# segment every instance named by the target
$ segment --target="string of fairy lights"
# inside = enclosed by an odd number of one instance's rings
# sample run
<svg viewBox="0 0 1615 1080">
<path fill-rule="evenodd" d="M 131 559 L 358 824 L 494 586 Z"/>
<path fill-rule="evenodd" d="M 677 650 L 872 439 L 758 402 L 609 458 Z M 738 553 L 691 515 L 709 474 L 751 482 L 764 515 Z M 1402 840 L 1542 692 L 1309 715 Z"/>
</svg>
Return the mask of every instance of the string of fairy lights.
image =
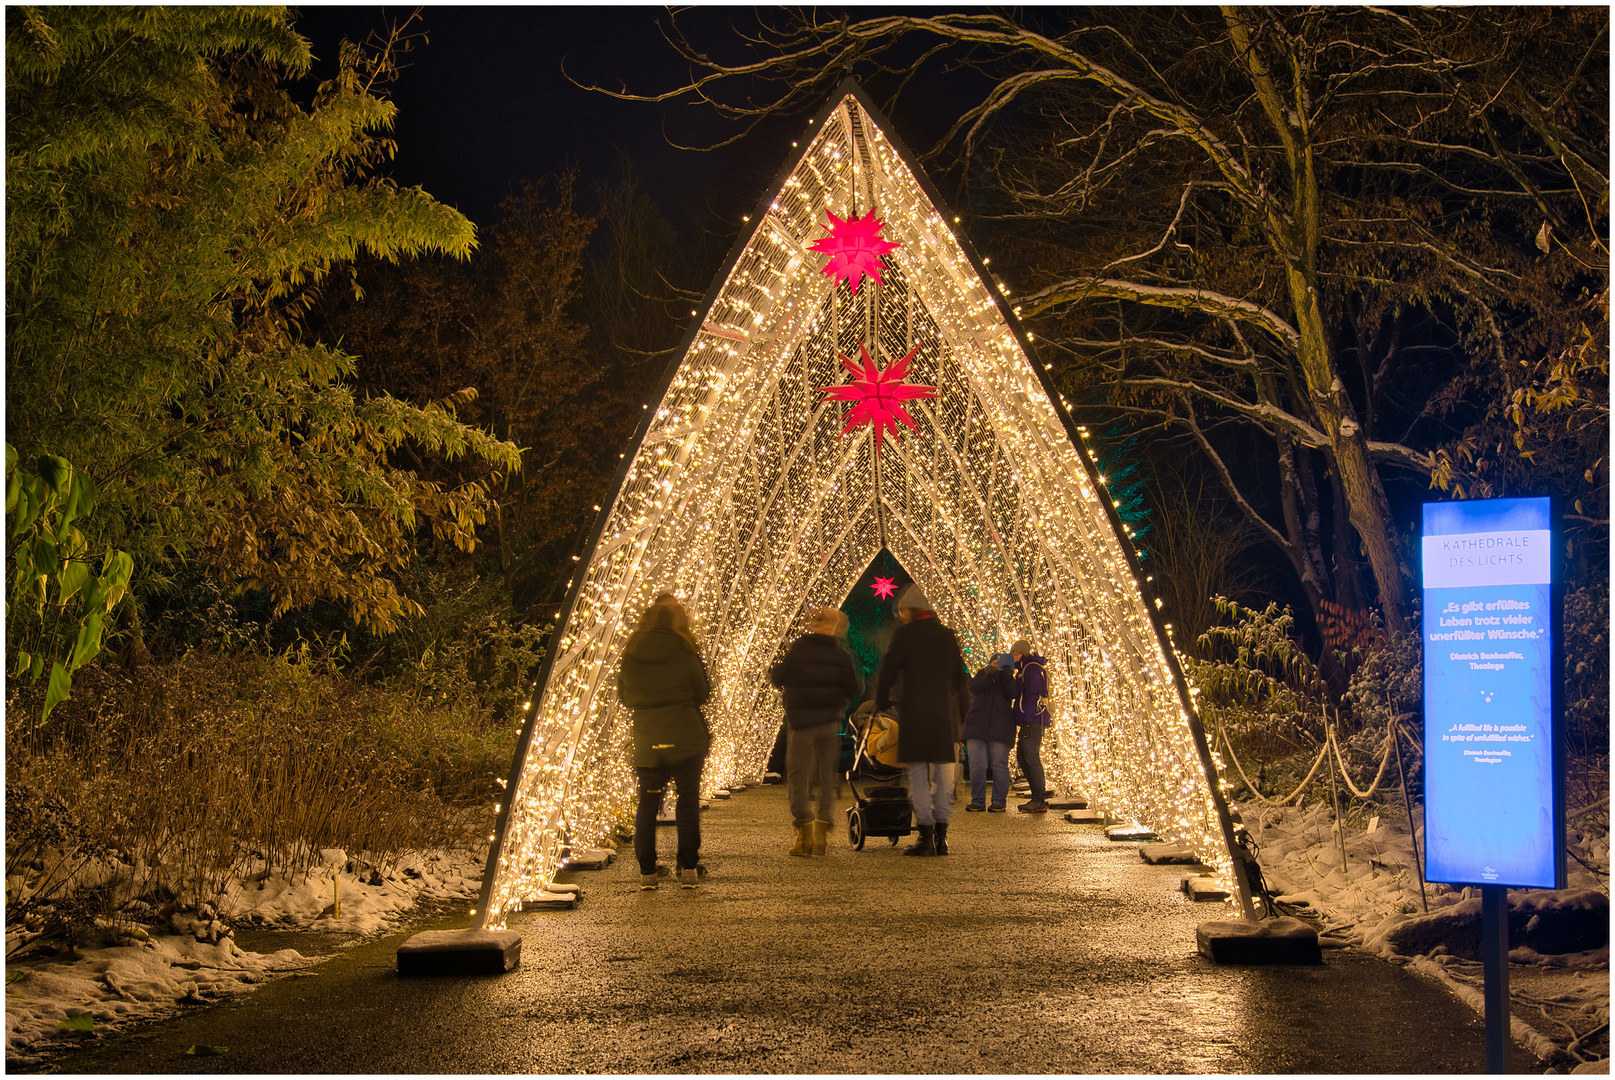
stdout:
<svg viewBox="0 0 1615 1080">
<path fill-rule="evenodd" d="M 856 98 L 849 95 L 824 121 L 736 259 L 632 456 L 597 546 L 580 566 L 581 580 L 544 687 L 527 706 L 537 711 L 478 922 L 491 927 L 551 882 L 564 848 L 603 843 L 632 818 L 631 718 L 614 693 L 621 650 L 640 613 L 665 589 L 688 605 L 715 689 L 706 714 L 715 737 L 703 778 L 705 793 L 758 778 L 783 715 L 764 673 L 811 605 L 838 605 L 884 545 L 896 556 L 962 640 L 973 665 L 1026 636 L 1048 660 L 1053 729 L 1043 745 L 1051 781 L 1117 816 L 1142 822 L 1200 854 L 1231 893 L 1231 862 L 1197 745 L 1130 564 L 1080 458 L 1032 366 L 941 212 Z M 909 404 L 919 429 L 882 448 L 878 473 L 868 427 L 841 435 L 841 408 L 822 404 L 818 389 L 845 381 L 837 356 L 857 357 L 860 342 L 884 365 L 918 346 L 909 379 L 939 389 L 936 399 Z M 824 259 L 808 249 L 824 233 L 827 210 L 843 218 L 877 208 L 887 223 L 883 236 L 902 245 L 884 258 L 885 280 L 854 290 L 821 274 Z"/>
</svg>

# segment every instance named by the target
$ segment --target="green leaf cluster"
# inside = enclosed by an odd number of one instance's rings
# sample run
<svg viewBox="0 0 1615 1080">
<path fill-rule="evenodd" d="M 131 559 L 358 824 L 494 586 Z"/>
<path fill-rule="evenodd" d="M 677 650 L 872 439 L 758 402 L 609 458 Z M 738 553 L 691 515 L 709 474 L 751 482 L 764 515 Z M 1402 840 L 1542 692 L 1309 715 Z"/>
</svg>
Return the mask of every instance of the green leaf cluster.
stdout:
<svg viewBox="0 0 1615 1080">
<path fill-rule="evenodd" d="M 101 652 L 105 619 L 125 597 L 134 563 L 129 553 L 109 547 L 94 551 L 79 525 L 87 523 L 97 503 L 94 482 L 61 456 L 41 455 L 31 470 L 21 466 L 15 447 L 6 444 L 6 517 L 12 576 L 6 608 L 14 676 L 37 682 L 50 663 L 49 683 L 40 718 L 46 720 L 54 706 L 69 695 L 73 671 L 94 659 Z"/>
<path fill-rule="evenodd" d="M 326 599 L 381 632 L 418 610 L 394 584 L 416 530 L 426 527 L 465 551 L 474 547 L 491 478 L 520 467 L 515 447 L 458 420 L 452 402 L 417 406 L 355 389 L 355 357 L 311 339 L 303 317 L 335 267 L 365 253 L 391 261 L 433 251 L 464 259 L 476 243 L 472 223 L 418 189 L 402 189 L 368 171 L 390 155 L 394 107 L 378 92 L 393 69 L 392 49 L 342 48 L 338 72 L 305 107 L 289 94 L 285 80 L 308 73 L 313 58 L 285 8 L 18 8 L 7 9 L 7 400 L 10 437 L 23 460 L 64 457 L 97 493 L 98 513 L 82 530 L 88 547 L 125 550 L 137 568 L 136 589 L 161 589 L 178 566 L 191 565 L 238 587 L 266 590 L 279 613 Z M 476 483 L 434 484 L 394 460 L 403 453 L 451 458 L 473 454 L 492 465 L 492 476 Z"/>
<path fill-rule="evenodd" d="M 1299 642 L 1292 610 L 1272 602 L 1260 611 L 1221 597 L 1216 598 L 1217 613 L 1230 622 L 1209 628 L 1196 643 L 1207 660 L 1188 660 L 1189 674 L 1200 695 L 1200 708 L 1245 736 L 1258 732 L 1297 746 L 1316 745 L 1321 741 L 1324 706 L 1329 699 L 1328 688 L 1318 669 Z"/>
</svg>

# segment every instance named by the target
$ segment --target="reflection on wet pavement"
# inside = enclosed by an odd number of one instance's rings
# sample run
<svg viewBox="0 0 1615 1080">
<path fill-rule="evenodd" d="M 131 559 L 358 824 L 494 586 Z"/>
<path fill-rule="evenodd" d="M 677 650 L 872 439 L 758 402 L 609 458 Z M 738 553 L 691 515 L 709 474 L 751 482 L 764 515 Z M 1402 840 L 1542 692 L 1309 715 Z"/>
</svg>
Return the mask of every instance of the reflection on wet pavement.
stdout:
<svg viewBox="0 0 1615 1080">
<path fill-rule="evenodd" d="M 854 853 L 836 831 L 827 859 L 787 858 L 790 830 L 783 789 L 769 786 L 716 803 L 704 819 L 704 885 L 640 893 L 630 853 L 600 872 L 574 874 L 585 900 L 573 911 L 533 911 L 510 920 L 525 938 L 522 968 L 504 977 L 399 980 L 390 961 L 400 937 L 347 949 L 312 978 L 272 984 L 230 1009 L 209 1010 L 160 1027 L 156 1038 L 120 1039 L 60 1063 L 71 1072 L 685 1072 L 990 1073 L 1423 1072 L 1478 1071 L 1483 1061 L 1480 1022 L 1434 982 L 1360 954 L 1333 950 L 1318 968 L 1219 968 L 1195 953 L 1195 924 L 1223 913 L 1219 905 L 1193 904 L 1176 889 L 1183 869 L 1145 865 L 1133 844 L 1111 844 L 1096 827 L 1070 825 L 1056 815 L 956 815 L 947 858 L 913 859 L 880 841 Z M 227 1059 L 185 1058 L 186 1042 L 231 1046 Z M 664 861 L 671 859 L 672 830 L 663 830 Z"/>
</svg>

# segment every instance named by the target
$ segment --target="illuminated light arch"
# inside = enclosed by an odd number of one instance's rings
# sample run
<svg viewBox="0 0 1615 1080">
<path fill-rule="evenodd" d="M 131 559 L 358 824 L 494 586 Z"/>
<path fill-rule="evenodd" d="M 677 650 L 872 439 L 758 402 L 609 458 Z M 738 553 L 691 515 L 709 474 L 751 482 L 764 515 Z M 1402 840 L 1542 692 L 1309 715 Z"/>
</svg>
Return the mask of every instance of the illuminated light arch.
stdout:
<svg viewBox="0 0 1615 1080">
<path fill-rule="evenodd" d="M 494 835 L 477 915 L 479 926 L 495 926 L 552 880 L 563 843 L 603 843 L 633 815 L 630 716 L 613 691 L 621 650 L 640 612 L 663 590 L 673 590 L 690 606 L 715 689 L 707 714 L 715 737 L 703 779 L 709 790 L 759 777 L 782 718 L 765 672 L 810 605 L 840 604 L 884 545 L 897 557 L 962 641 L 973 666 L 1024 636 L 1047 657 L 1054 725 L 1044 744 L 1051 783 L 1085 792 L 1095 806 L 1191 847 L 1251 912 L 1214 759 L 1165 632 L 1141 592 L 1142 573 L 1075 428 L 981 263 L 954 232 L 941 203 L 855 82 L 848 81 L 809 128 L 805 146 L 750 221 L 705 305 L 653 412 L 649 411 L 571 588 L 533 694 Z M 910 379 L 939 389 L 936 398 L 906 402 L 918 426 L 875 455 L 869 424 L 842 435 L 843 407 L 817 391 L 846 380 L 838 356 L 858 357 L 861 343 L 885 365 L 914 351 Z M 842 219 L 874 208 L 886 219 L 884 238 L 902 245 L 884 256 L 884 278 L 855 291 L 822 273 L 825 257 L 811 251 L 832 213 Z"/>
</svg>

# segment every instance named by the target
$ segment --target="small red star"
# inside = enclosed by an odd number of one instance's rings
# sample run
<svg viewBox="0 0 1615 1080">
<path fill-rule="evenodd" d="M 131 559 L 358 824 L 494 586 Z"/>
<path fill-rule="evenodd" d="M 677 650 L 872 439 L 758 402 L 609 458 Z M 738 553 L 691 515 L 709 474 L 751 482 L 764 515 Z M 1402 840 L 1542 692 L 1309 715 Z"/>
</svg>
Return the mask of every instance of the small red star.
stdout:
<svg viewBox="0 0 1615 1080">
<path fill-rule="evenodd" d="M 826 210 L 830 223 L 830 233 L 816 242 L 810 249 L 832 256 L 822 271 L 838 282 L 845 277 L 855 296 L 864 276 L 871 277 L 878 284 L 883 283 L 881 257 L 903 245 L 883 239 L 879 234 L 885 223 L 872 209 L 861 218 L 855 215 L 843 220 Z"/>
<path fill-rule="evenodd" d="M 901 404 L 906 400 L 937 397 L 937 387 L 904 382 L 919 345 L 883 370 L 878 368 L 865 346 L 860 342 L 861 367 L 845 356 L 838 357 L 854 378 L 852 383 L 818 389 L 830 400 L 857 402 L 849 412 L 843 428 L 843 435 L 859 424 L 868 423 L 874 428 L 877 454 L 880 448 L 883 432 L 889 431 L 895 442 L 898 438 L 897 420 L 916 432 L 918 426 Z"/>
<path fill-rule="evenodd" d="M 889 599 L 896 593 L 896 586 L 893 578 L 877 576 L 870 587 L 879 599 Z"/>
</svg>

